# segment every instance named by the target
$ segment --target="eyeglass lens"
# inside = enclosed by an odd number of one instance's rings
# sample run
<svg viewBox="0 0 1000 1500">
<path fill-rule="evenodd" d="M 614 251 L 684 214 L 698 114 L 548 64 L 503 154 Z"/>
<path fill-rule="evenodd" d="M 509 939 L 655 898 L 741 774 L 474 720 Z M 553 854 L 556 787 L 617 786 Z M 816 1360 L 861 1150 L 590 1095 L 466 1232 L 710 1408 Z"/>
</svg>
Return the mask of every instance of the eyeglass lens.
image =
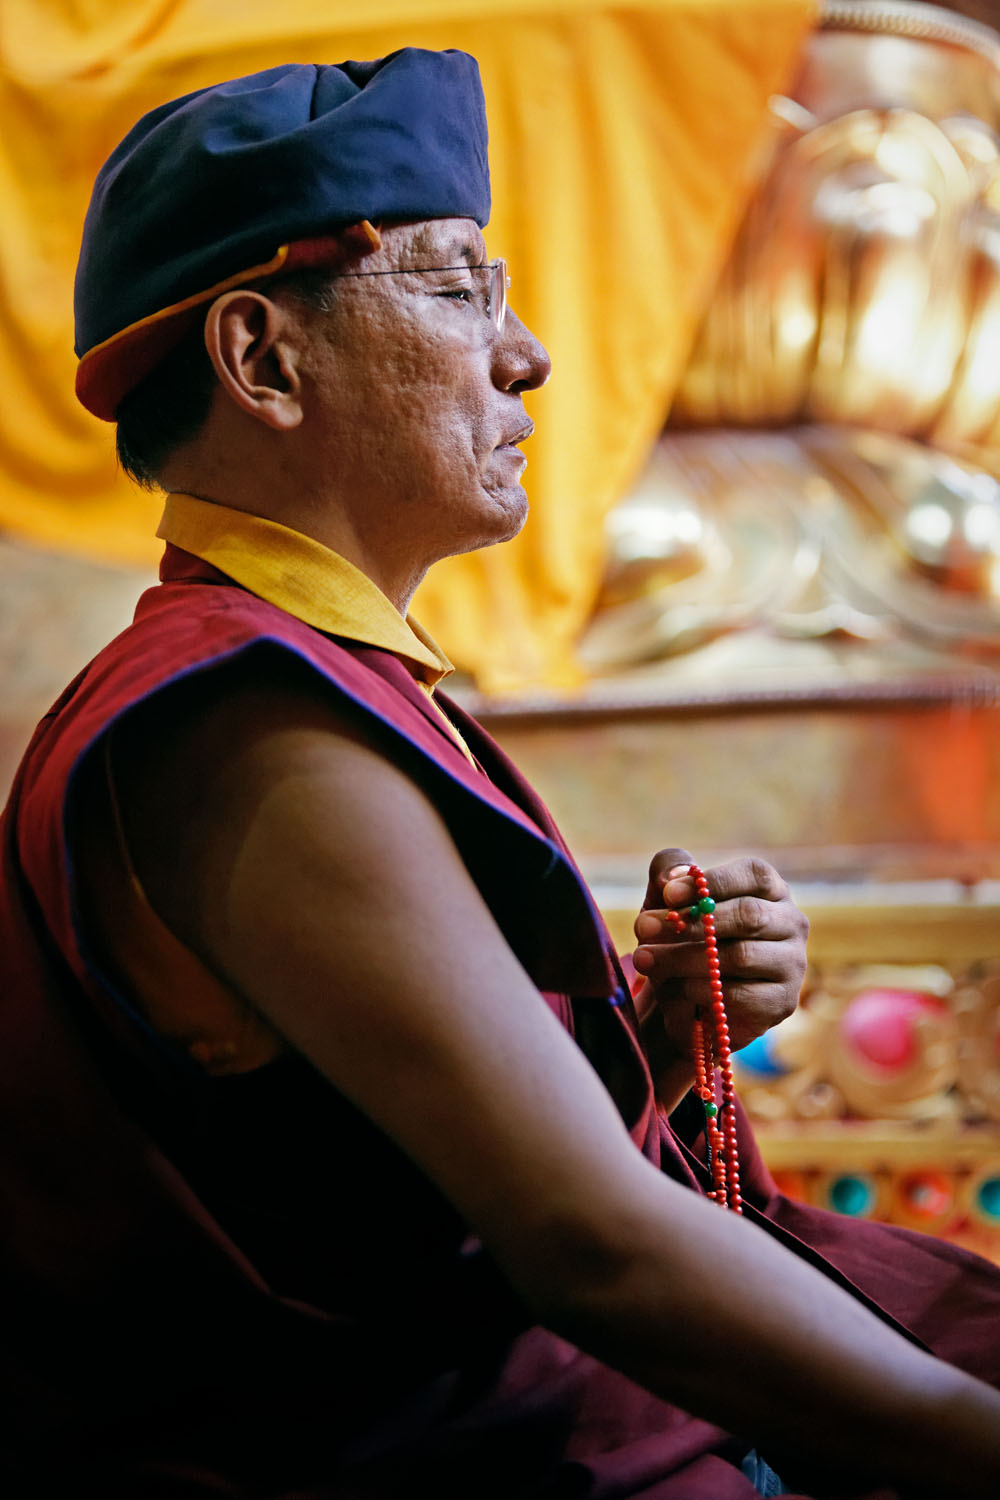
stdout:
<svg viewBox="0 0 1000 1500">
<path fill-rule="evenodd" d="M 489 269 L 491 273 L 489 284 L 489 312 L 498 330 L 503 328 L 506 312 L 509 281 L 506 259 L 500 258 L 490 264 Z"/>
<path fill-rule="evenodd" d="M 509 279 L 506 261 L 501 258 L 485 265 L 469 267 L 478 296 L 481 312 L 494 323 L 498 331 L 502 329 L 506 312 Z"/>
</svg>

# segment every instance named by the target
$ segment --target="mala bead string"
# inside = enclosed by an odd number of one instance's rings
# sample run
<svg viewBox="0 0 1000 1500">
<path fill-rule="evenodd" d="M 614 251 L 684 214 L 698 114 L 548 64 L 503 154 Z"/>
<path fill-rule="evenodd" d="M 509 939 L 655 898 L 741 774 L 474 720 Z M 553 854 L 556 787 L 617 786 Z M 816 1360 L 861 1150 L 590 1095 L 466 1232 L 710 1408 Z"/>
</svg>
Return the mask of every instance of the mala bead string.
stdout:
<svg viewBox="0 0 1000 1500">
<path fill-rule="evenodd" d="M 713 1182 L 712 1198 L 737 1213 L 742 1213 L 735 1106 L 735 1087 L 733 1079 L 730 1044 L 714 917 L 715 903 L 710 894 L 706 878 L 698 867 L 689 866 L 698 899 L 688 910 L 692 921 L 700 920 L 704 937 L 711 998 L 711 1018 L 704 1017 L 699 1007 L 693 1025 L 692 1048 L 696 1062 L 696 1089 L 705 1107 L 707 1143 Z M 716 1101 L 715 1070 L 720 1078 L 721 1104 Z"/>
<path fill-rule="evenodd" d="M 700 1006 L 696 1008 L 692 1032 L 692 1053 L 695 1065 L 694 1091 L 703 1102 L 708 1166 L 713 1182 L 708 1197 L 737 1214 L 742 1214 L 734 1087 L 729 1036 L 714 917 L 715 905 L 702 870 L 691 864 L 688 871 L 694 883 L 698 899 L 688 909 L 686 914 L 676 910 L 666 911 L 666 919 L 677 935 L 687 932 L 689 922 L 701 922 L 705 945 L 711 1000 L 710 1015 L 706 1016 Z M 638 975 L 632 992 L 637 995 L 645 980 L 645 976 Z M 719 1079 L 719 1095 L 716 1091 L 716 1071 Z"/>
</svg>

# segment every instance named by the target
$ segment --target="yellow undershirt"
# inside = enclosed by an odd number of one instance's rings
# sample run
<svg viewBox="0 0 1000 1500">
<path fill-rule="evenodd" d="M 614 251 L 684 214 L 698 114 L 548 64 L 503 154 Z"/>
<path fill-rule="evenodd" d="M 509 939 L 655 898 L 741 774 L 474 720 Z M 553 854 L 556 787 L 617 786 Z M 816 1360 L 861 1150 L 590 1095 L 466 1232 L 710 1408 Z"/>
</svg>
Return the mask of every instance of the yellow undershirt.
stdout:
<svg viewBox="0 0 1000 1500">
<path fill-rule="evenodd" d="M 440 709 L 433 696 L 435 686 L 455 669 L 431 637 L 409 615 L 405 619 L 369 577 L 347 560 L 314 539 L 271 520 L 184 494 L 169 494 L 156 535 L 213 566 L 258 597 L 278 606 L 290 615 L 323 632 L 390 651 L 405 664 L 470 763 L 474 760 L 457 729 Z"/>
</svg>

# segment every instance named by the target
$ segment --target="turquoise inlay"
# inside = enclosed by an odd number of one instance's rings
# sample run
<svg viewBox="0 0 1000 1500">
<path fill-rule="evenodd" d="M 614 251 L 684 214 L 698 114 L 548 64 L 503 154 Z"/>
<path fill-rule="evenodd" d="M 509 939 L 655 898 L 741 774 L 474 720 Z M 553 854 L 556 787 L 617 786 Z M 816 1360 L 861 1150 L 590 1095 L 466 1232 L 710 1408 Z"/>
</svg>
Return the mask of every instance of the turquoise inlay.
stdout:
<svg viewBox="0 0 1000 1500">
<path fill-rule="evenodd" d="M 986 1218 L 1000 1220 L 1000 1177 L 993 1177 L 984 1180 L 979 1186 L 976 1194 L 977 1206 Z"/>
<path fill-rule="evenodd" d="M 869 1213 L 874 1206 L 876 1195 L 874 1184 L 865 1177 L 846 1175 L 835 1180 L 831 1185 L 829 1191 L 830 1206 L 838 1212 L 850 1216 L 863 1217 Z"/>
<path fill-rule="evenodd" d="M 752 1073 L 760 1077 L 780 1077 L 789 1070 L 775 1053 L 772 1034 L 768 1033 L 755 1039 L 739 1050 L 735 1060 L 739 1069 Z"/>
</svg>

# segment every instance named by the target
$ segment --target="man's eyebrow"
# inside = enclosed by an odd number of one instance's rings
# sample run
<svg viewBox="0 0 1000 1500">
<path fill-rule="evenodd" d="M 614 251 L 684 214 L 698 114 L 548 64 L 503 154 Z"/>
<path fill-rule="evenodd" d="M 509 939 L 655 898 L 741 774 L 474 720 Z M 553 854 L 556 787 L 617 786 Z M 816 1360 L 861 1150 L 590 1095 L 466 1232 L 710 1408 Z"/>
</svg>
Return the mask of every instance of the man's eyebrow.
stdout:
<svg viewBox="0 0 1000 1500">
<path fill-rule="evenodd" d="M 463 261 L 471 267 L 480 266 L 486 263 L 486 255 L 485 248 L 466 239 L 462 238 L 451 241 L 445 248 L 441 265 L 456 265 Z"/>
</svg>

